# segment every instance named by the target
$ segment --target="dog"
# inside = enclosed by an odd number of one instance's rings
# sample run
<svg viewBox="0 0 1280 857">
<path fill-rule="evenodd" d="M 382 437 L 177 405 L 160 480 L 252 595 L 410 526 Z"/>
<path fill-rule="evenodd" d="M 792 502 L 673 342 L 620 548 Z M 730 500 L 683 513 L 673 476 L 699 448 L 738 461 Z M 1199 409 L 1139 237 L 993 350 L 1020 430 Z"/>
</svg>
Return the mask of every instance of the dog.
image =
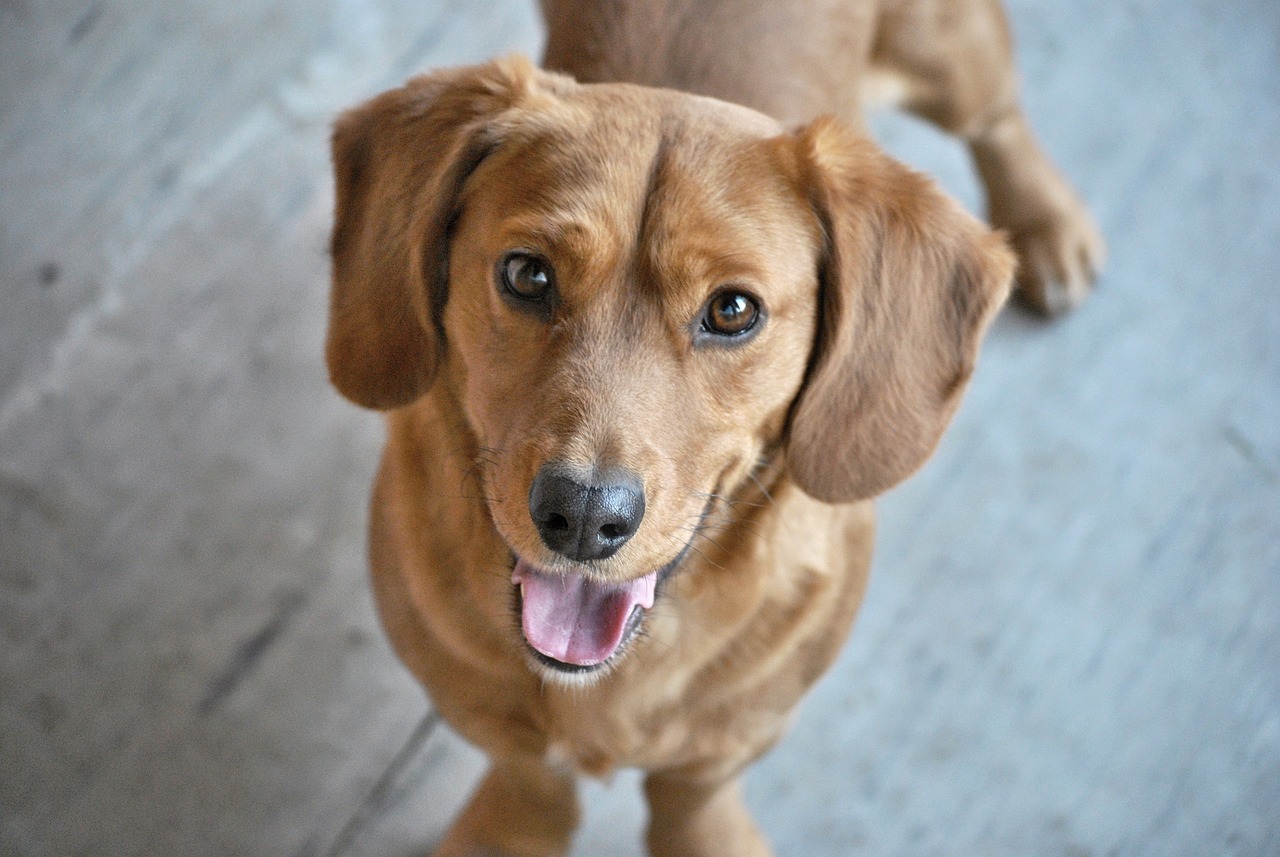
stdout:
<svg viewBox="0 0 1280 857">
<path fill-rule="evenodd" d="M 542 70 L 517 57 L 423 75 L 342 115 L 332 137 L 336 192 L 327 364 L 336 389 L 359 405 L 386 412 L 387 443 L 372 493 L 369 554 L 378 610 L 394 648 L 452 727 L 488 754 L 492 765 L 435 854 L 564 855 L 579 815 L 574 778 L 631 766 L 644 770 L 652 855 L 768 855 L 769 847 L 741 801 L 739 774 L 782 737 L 797 701 L 831 664 L 851 628 L 868 577 L 874 528 L 872 498 L 914 473 L 934 449 L 971 376 L 985 329 L 1010 292 L 1021 254 L 1020 294 L 1047 312 L 1073 305 L 1086 293 L 1102 246 L 1083 206 L 1037 147 L 1017 106 L 1006 25 L 997 4 L 975 0 L 810 0 L 780 4 L 722 0 L 655 0 L 649 3 L 544 0 L 549 39 Z M 867 139 L 857 111 L 878 91 L 968 140 L 987 189 L 995 232 Z"/>
</svg>

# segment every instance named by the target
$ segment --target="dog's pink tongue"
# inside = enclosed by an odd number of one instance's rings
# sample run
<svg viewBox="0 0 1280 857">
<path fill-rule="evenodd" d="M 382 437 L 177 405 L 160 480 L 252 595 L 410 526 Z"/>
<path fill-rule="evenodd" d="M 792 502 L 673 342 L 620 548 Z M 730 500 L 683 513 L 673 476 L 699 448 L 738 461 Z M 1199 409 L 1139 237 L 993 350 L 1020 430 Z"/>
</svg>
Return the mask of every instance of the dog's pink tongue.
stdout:
<svg viewBox="0 0 1280 857">
<path fill-rule="evenodd" d="M 622 584 L 604 583 L 577 573 L 546 573 L 519 559 L 512 574 L 513 582 L 522 587 L 522 629 L 528 643 L 544 655 L 564 663 L 585 666 L 601 663 L 613 655 L 621 643 L 629 617 L 637 606 L 647 609 L 653 605 L 657 573 Z"/>
</svg>

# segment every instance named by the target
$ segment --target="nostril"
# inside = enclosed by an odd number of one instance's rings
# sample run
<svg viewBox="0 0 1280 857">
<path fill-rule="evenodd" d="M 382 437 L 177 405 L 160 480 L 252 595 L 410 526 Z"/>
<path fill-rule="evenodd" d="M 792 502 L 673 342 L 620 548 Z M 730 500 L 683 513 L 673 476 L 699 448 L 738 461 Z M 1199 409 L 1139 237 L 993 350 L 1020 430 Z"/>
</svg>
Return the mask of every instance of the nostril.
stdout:
<svg viewBox="0 0 1280 857">
<path fill-rule="evenodd" d="M 552 513 L 547 515 L 543 522 L 543 526 L 549 530 L 559 532 L 569 530 L 569 522 L 565 516 L 557 513 Z"/>
<path fill-rule="evenodd" d="M 644 513 L 644 501 L 643 490 L 636 480 L 618 479 L 612 483 L 603 485 L 594 489 L 593 519 L 594 535 L 602 551 L 612 552 L 618 549 L 636 533 Z"/>
</svg>

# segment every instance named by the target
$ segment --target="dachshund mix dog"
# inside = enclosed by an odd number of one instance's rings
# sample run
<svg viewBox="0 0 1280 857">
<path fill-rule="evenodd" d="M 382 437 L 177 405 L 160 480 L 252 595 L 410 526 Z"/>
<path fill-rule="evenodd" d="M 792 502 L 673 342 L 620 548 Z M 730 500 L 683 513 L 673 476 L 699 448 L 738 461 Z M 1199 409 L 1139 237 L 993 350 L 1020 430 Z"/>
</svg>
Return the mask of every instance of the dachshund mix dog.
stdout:
<svg viewBox="0 0 1280 857">
<path fill-rule="evenodd" d="M 991 216 L 1022 256 L 1020 295 L 1049 312 L 1074 304 L 1086 291 L 1102 249 L 1084 208 L 1037 147 L 1017 106 L 1006 26 L 998 6 L 985 0 L 655 0 L 645 3 L 544 0 L 549 36 L 544 71 L 516 58 L 421 76 L 343 115 L 332 138 L 337 190 L 328 364 L 336 388 L 359 405 L 386 411 L 388 439 L 372 498 L 370 557 L 379 611 L 395 648 L 450 724 L 489 755 L 492 766 L 436 854 L 564 855 L 579 815 L 574 777 L 629 766 L 644 769 L 652 855 L 768 855 L 768 848 L 741 801 L 738 775 L 781 737 L 796 702 L 831 663 L 849 631 L 866 583 L 874 529 L 871 498 L 909 476 L 930 454 L 963 395 L 985 329 L 1010 290 L 1016 263 L 1004 237 L 976 221 L 926 179 L 885 156 L 860 130 L 859 105 L 879 91 L 967 139 L 988 192 Z"/>
</svg>

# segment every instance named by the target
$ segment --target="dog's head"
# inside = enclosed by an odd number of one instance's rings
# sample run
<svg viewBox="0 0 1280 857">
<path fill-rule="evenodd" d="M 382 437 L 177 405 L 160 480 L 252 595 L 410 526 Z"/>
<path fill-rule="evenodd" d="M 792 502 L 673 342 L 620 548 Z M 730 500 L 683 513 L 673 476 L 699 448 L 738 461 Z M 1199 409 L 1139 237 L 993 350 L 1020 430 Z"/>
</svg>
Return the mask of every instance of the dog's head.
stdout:
<svg viewBox="0 0 1280 857">
<path fill-rule="evenodd" d="M 343 116 L 334 135 L 337 200 L 328 365 L 337 389 L 359 404 L 383 410 L 409 405 L 435 385 L 460 408 L 482 466 L 487 512 L 516 558 L 513 572 L 526 640 L 549 670 L 587 671 L 616 656 L 717 500 L 747 481 L 763 457 L 783 460 L 792 480 L 818 500 L 846 503 L 876 495 L 915 471 L 934 447 L 971 374 L 983 330 L 1006 294 L 1014 263 L 1003 243 L 922 178 L 889 159 L 863 137 L 828 119 L 791 131 L 748 109 L 679 93 L 619 85 L 583 86 L 515 59 L 418 78 Z"/>
</svg>

